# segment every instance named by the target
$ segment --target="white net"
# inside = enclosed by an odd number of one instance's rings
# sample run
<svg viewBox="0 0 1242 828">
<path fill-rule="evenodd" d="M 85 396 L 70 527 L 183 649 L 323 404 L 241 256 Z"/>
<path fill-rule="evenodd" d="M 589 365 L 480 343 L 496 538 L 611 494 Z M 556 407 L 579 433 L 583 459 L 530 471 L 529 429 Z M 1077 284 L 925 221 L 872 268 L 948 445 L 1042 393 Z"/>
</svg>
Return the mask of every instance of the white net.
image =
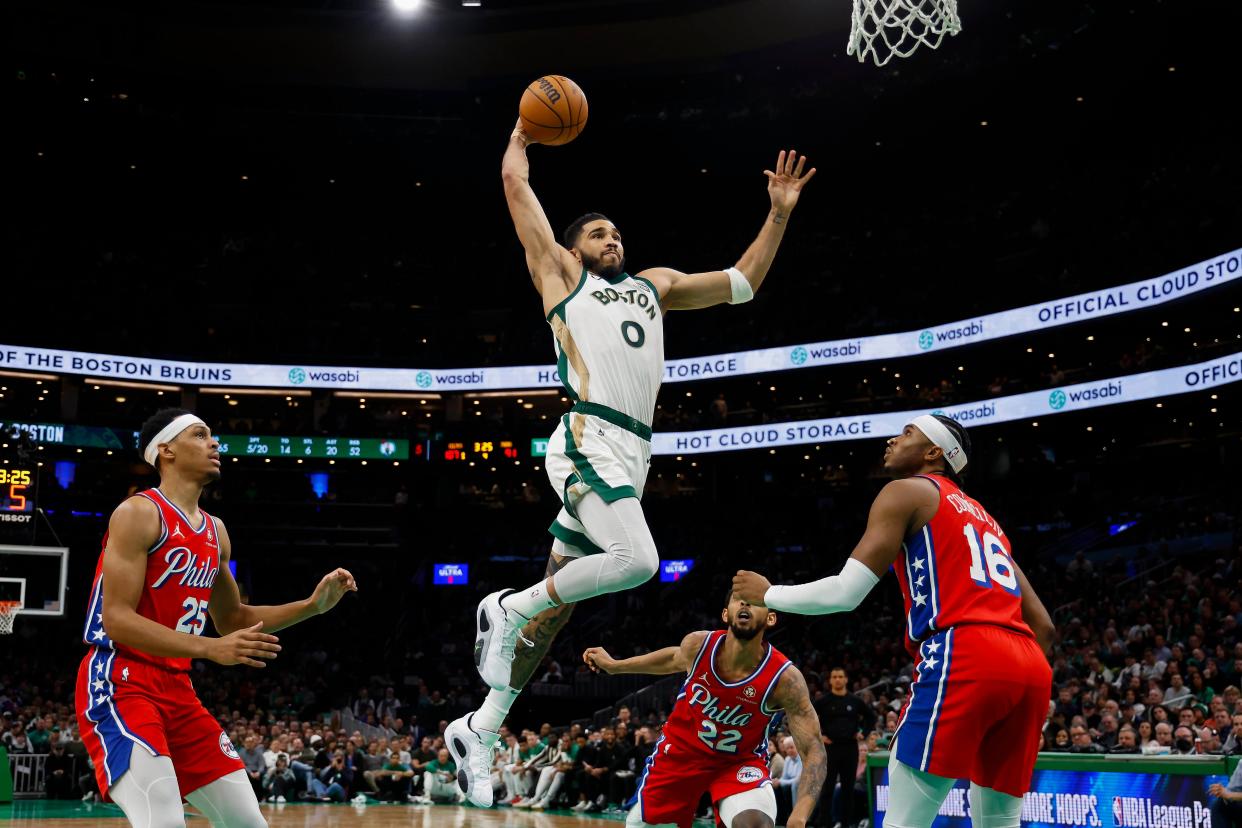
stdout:
<svg viewBox="0 0 1242 828">
<path fill-rule="evenodd" d="M 0 602 L 0 634 L 12 634 L 14 630 L 14 623 L 15 617 L 19 610 L 20 604 L 16 602 Z"/>
<path fill-rule="evenodd" d="M 851 31 L 847 52 L 856 56 L 861 63 L 870 57 L 876 66 L 883 66 L 894 57 L 908 58 L 921 44 L 933 49 L 938 47 L 946 35 L 957 35 L 961 29 L 961 22 L 957 12 L 957 0 L 853 0 Z"/>
</svg>

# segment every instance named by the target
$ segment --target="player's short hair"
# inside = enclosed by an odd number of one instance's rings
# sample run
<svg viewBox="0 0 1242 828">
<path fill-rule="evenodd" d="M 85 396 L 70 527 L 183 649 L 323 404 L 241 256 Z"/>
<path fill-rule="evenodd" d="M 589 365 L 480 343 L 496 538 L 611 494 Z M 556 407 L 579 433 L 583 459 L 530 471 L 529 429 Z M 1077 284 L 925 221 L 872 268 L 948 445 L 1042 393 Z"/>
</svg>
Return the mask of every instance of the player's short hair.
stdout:
<svg viewBox="0 0 1242 828">
<path fill-rule="evenodd" d="M 933 414 L 932 416 L 949 430 L 958 442 L 968 461 L 972 459 L 972 449 L 969 435 L 964 426 L 954 419 L 942 414 Z M 960 473 L 954 471 L 947 461 L 944 464 L 944 474 L 951 480 L 960 487 L 962 482 Z"/>
<path fill-rule="evenodd" d="M 576 245 L 585 225 L 593 221 L 599 220 L 612 221 L 606 216 L 597 212 L 588 212 L 573 221 L 565 230 L 563 236 L 563 242 L 566 248 L 574 248 Z"/>
<path fill-rule="evenodd" d="M 145 451 L 146 447 L 156 435 L 178 417 L 193 412 L 180 408 L 164 408 L 156 412 L 143 423 L 140 430 L 138 449 L 140 454 Z M 159 472 L 159 460 L 157 456 L 155 467 Z"/>
</svg>

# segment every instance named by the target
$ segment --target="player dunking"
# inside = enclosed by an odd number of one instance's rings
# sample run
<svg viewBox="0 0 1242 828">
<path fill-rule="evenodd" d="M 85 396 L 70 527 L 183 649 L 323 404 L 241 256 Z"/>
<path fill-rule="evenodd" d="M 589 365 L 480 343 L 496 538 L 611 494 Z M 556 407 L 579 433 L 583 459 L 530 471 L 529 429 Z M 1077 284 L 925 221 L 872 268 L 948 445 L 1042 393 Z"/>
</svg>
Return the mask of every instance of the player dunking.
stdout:
<svg viewBox="0 0 1242 828">
<path fill-rule="evenodd" d="M 906 614 L 905 644 L 917 663 L 910 696 L 902 711 L 889 764 L 889 796 L 885 828 L 928 828 L 956 779 L 970 779 L 971 823 L 982 828 L 1018 828 L 1023 794 L 1028 791 L 1051 690 L 1051 670 L 1045 657 L 1054 633 L 1051 618 L 1015 561 L 1005 532 L 980 504 L 963 492 L 958 475 L 967 463 L 972 447 L 963 426 L 943 415 L 921 415 L 886 443 L 884 467 L 898 479 L 886 485 L 873 503 L 863 537 L 838 575 L 796 586 L 773 586 L 759 574 L 742 570 L 734 578 L 734 591 L 746 600 L 780 610 L 809 614 L 854 610 L 888 568 L 893 567 L 902 591 Z"/>
<path fill-rule="evenodd" d="M 816 715 L 802 674 L 785 656 L 763 640 L 765 630 L 776 623 L 776 613 L 751 605 L 731 592 L 720 615 L 728 630 L 691 632 L 676 646 L 617 661 L 600 647 L 586 649 L 583 658 L 591 669 L 608 673 L 670 674 L 685 671 L 687 676 L 658 743 L 646 762 L 626 824 L 631 828 L 670 825 L 689 828 L 702 793 L 709 792 L 720 823 L 726 828 L 773 828 L 778 810 L 767 769 L 769 732 L 775 715 L 783 710 L 804 765 L 798 788 L 798 799 L 786 824 L 791 828 L 803 828 L 817 803 L 826 774 L 826 756 Z"/>
<path fill-rule="evenodd" d="M 308 599 L 278 606 L 243 605 L 228 566 L 232 543 L 223 523 L 197 507 L 204 486 L 220 478 L 219 445 L 202 419 L 181 409 L 164 409 L 150 418 L 139 432 L 144 459 L 159 471 L 161 485 L 128 498 L 111 515 L 89 600 L 84 637 L 90 648 L 80 667 L 76 684 L 76 711 L 81 735 L 92 758 L 100 791 L 118 804 L 133 825 L 154 828 L 185 825 L 182 798 L 199 808 L 216 827 L 247 828 L 266 825 L 244 767 L 225 732 L 197 698 L 188 674 L 192 658 L 205 658 L 223 665 L 263 666 L 281 650 L 274 632 L 331 609 L 347 591 L 358 590 L 351 573 L 339 568 L 325 576 Z M 222 637 L 203 636 L 208 612 Z"/>
<path fill-rule="evenodd" d="M 521 591 L 503 590 L 485 597 L 477 610 L 476 665 L 491 690 L 480 709 L 450 724 L 445 738 L 459 769 L 459 784 L 476 806 L 491 806 L 490 755 L 499 727 L 526 680 L 575 601 L 639 586 L 655 574 L 659 559 L 640 504 L 650 459 L 651 424 L 663 372 L 663 314 L 669 310 L 687 310 L 748 301 L 761 285 L 771 265 L 801 191 L 814 174 L 794 152 L 780 152 L 775 171 L 766 171 L 771 207 L 758 236 L 732 268 L 690 275 L 663 266 L 628 275 L 620 231 L 599 213 L 584 214 L 569 226 L 560 245 L 529 183 L 528 138 L 519 125 L 512 134 L 501 166 L 505 193 L 533 282 L 554 336 L 560 379 L 573 405 L 550 438 L 546 463 L 549 479 L 564 505 L 549 529 L 554 538 L 548 578 Z M 524 624 L 528 656 L 515 666 L 515 644 Z"/>
</svg>

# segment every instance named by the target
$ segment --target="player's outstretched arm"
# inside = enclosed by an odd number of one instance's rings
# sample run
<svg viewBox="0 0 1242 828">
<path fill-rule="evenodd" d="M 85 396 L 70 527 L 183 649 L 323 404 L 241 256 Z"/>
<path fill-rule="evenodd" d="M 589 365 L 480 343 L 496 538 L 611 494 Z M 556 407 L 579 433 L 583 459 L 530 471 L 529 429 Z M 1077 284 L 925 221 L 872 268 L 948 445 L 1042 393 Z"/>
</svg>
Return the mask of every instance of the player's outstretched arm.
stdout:
<svg viewBox="0 0 1242 828">
<path fill-rule="evenodd" d="M 821 738 L 820 722 L 811 702 L 807 685 L 803 676 L 796 666 L 791 665 L 783 674 L 773 694 L 773 703 L 785 711 L 790 732 L 804 766 L 798 784 L 798 799 L 786 824 L 790 828 L 804 828 L 818 801 L 826 776 L 826 755 Z"/>
<path fill-rule="evenodd" d="M 783 237 L 789 217 L 797 202 L 802 189 L 815 173 L 815 167 L 804 173 L 806 158 L 792 150 L 780 152 L 775 171 L 765 170 L 771 204 L 769 212 L 757 237 L 733 266 L 734 273 L 725 270 L 693 274 L 687 274 L 668 268 L 653 268 L 638 275 L 651 281 L 659 292 L 662 306 L 668 310 L 698 309 L 725 303 L 739 304 L 749 300 L 759 288 L 767 275 Z"/>
<path fill-rule="evenodd" d="M 545 300 L 545 306 L 553 306 L 564 298 L 576 284 L 580 269 L 572 254 L 560 245 L 542 207 L 529 183 L 529 162 L 526 155 L 526 147 L 533 141 L 522 131 L 520 119 L 512 133 L 502 161 L 502 177 L 507 203 L 520 241 L 525 251 L 527 263 L 535 288 Z"/>
<path fill-rule="evenodd" d="M 107 547 L 104 552 L 102 622 L 107 636 L 115 643 L 155 656 L 178 658 L 206 658 L 225 665 L 242 664 L 263 668 L 265 660 L 275 658 L 280 649 L 277 638 L 260 632 L 258 628 L 244 629 L 222 638 L 205 637 L 200 634 L 190 634 L 173 630 L 139 614 L 136 610 L 144 588 L 148 552 L 158 539 L 160 520 L 157 507 L 144 497 L 132 497 L 118 507 L 110 518 Z"/>
<path fill-rule="evenodd" d="M 772 586 L 766 578 L 754 572 L 740 571 L 733 578 L 734 593 L 750 603 L 788 612 L 813 615 L 850 611 L 857 607 L 896 559 L 905 538 L 913 527 L 920 512 L 939 501 L 933 487 L 918 479 L 908 478 L 888 483 L 873 502 L 864 534 L 838 574 L 805 584 Z"/>
<path fill-rule="evenodd" d="M 704 630 L 687 634 L 679 646 L 665 648 L 642 655 L 620 660 L 613 659 L 603 648 L 597 647 L 588 648 L 583 655 L 584 661 L 593 672 L 603 672 L 609 674 L 632 674 L 665 675 L 688 671 L 690 666 L 702 645 L 707 634 Z"/>
<path fill-rule="evenodd" d="M 1018 578 L 1021 595 L 1021 607 L 1023 619 L 1032 630 L 1040 647 L 1045 654 L 1050 653 L 1055 637 L 1055 628 L 1053 620 L 1016 561 L 1014 561 L 1014 568 Z"/>
<path fill-rule="evenodd" d="M 242 603 L 239 590 L 227 565 L 231 555 L 231 541 L 223 521 L 217 521 L 221 558 L 221 567 L 211 594 L 209 611 L 216 629 L 223 635 L 259 624 L 267 631 L 274 632 L 326 612 L 335 606 L 346 592 L 357 592 L 358 588 L 354 578 L 347 570 L 339 568 L 323 577 L 309 598 L 276 606 L 253 606 Z"/>
</svg>

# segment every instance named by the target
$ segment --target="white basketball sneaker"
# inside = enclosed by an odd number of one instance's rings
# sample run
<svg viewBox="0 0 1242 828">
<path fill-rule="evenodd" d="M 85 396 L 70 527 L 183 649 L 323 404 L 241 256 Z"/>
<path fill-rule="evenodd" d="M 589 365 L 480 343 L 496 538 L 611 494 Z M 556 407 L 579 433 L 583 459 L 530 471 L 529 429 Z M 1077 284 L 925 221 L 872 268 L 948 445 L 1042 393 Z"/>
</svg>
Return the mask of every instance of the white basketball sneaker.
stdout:
<svg viewBox="0 0 1242 828">
<path fill-rule="evenodd" d="M 490 808 L 493 804 L 493 790 L 490 777 L 492 748 L 500 735 L 495 732 L 473 729 L 470 725 L 471 713 L 456 720 L 449 725 L 444 734 L 446 745 L 457 768 L 457 781 L 460 792 L 473 804 L 482 808 Z"/>
<path fill-rule="evenodd" d="M 474 651 L 475 664 L 484 682 L 492 689 L 501 691 L 509 688 L 516 642 L 520 635 L 520 629 L 527 619 L 515 612 L 504 609 L 499 600 L 514 590 L 503 590 L 488 595 L 478 605 L 476 615 L 476 641 Z"/>
</svg>

